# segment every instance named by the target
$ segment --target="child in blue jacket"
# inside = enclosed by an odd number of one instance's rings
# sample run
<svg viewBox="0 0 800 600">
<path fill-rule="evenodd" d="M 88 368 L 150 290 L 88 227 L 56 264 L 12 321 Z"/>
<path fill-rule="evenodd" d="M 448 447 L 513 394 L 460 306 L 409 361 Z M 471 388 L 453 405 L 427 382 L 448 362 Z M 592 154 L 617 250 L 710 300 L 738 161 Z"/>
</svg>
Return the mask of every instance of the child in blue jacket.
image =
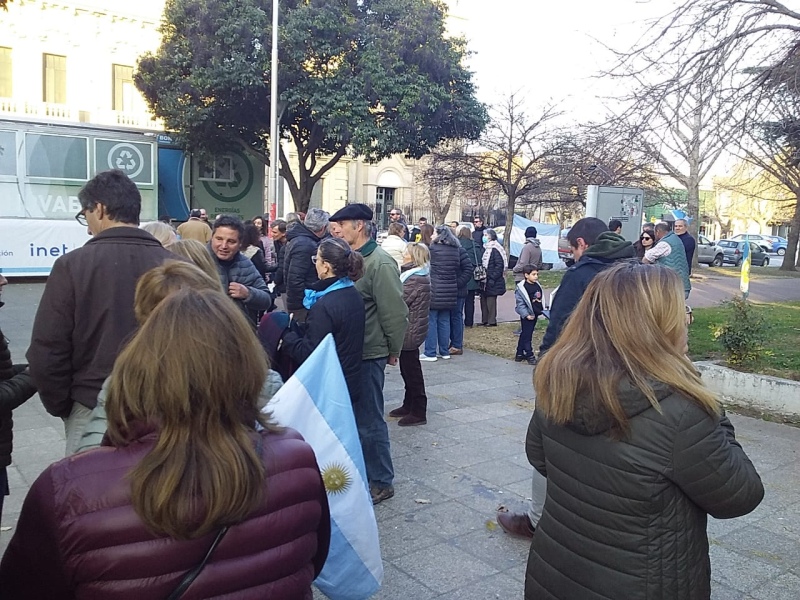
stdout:
<svg viewBox="0 0 800 600">
<path fill-rule="evenodd" d="M 532 347 L 532 337 L 538 317 L 543 313 L 543 291 L 538 282 L 538 268 L 534 265 L 526 265 L 523 269 L 524 279 L 518 283 L 515 292 L 516 305 L 515 309 L 521 320 L 521 330 L 516 351 L 515 362 L 521 362 L 525 360 L 532 365 L 537 364 Z"/>
</svg>

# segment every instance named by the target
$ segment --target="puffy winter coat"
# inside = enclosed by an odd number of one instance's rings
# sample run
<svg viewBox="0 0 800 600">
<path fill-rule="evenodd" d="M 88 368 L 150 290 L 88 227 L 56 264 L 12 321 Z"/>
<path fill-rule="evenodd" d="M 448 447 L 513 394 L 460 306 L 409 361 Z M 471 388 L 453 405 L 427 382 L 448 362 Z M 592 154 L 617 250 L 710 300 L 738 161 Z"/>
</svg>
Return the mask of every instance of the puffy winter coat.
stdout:
<svg viewBox="0 0 800 600">
<path fill-rule="evenodd" d="M 458 249 L 459 253 L 459 270 L 457 276 L 457 284 L 458 288 L 457 295 L 460 298 L 466 298 L 468 294 L 469 286 L 470 281 L 474 281 L 473 276 L 474 269 L 471 261 L 464 248 L 459 245 Z"/>
<path fill-rule="evenodd" d="M 13 431 L 12 411 L 31 397 L 37 391 L 30 375 L 23 372 L 27 365 L 13 365 L 7 341 L 0 330 L 0 469 L 7 467 L 11 462 Z"/>
<path fill-rule="evenodd" d="M 273 302 L 263 277 L 259 273 L 252 261 L 239 251 L 232 259 L 225 261 L 219 260 L 212 251 L 212 256 L 216 262 L 223 289 L 227 291 L 231 282 L 237 282 L 247 287 L 250 295 L 244 300 L 234 300 L 238 306 L 253 323 L 257 323 L 258 311 L 268 311 L 272 306 Z"/>
<path fill-rule="evenodd" d="M 305 325 L 306 332 L 303 337 L 288 329 L 283 336 L 283 347 L 298 364 L 303 363 L 329 332 L 333 334 L 336 349 L 352 402 L 358 402 L 361 384 L 360 380 L 365 328 L 365 310 L 363 298 L 355 287 L 351 286 L 333 291 L 319 298 L 309 311 Z M 321 291 L 337 282 L 337 278 L 333 277 L 314 283 L 310 289 Z"/>
<path fill-rule="evenodd" d="M 641 391 L 626 382 L 619 387 L 619 399 L 630 425 L 630 434 L 618 441 L 609 436 L 612 421 L 595 400 L 585 395 L 577 397 L 573 420 L 565 426 L 556 426 L 536 410 L 529 426 L 526 447 L 529 462 L 548 479 L 543 513 L 534 535 L 526 573 L 525 596 L 526 600 L 619 600 L 707 600 L 710 596 L 710 565 L 706 526 L 708 513 L 717 518 L 733 518 L 753 511 L 763 498 L 764 490 L 758 474 L 734 436 L 734 428 L 726 417 L 711 416 L 696 403 L 656 382 L 655 391 L 663 413 L 656 411 Z"/>
<path fill-rule="evenodd" d="M 409 310 L 408 319 L 408 325 L 403 344 L 403 351 L 417 350 L 427 336 L 429 323 L 429 315 L 431 292 L 431 282 L 429 274 L 416 274 L 407 278 L 403 284 L 403 298 Z M 408 264 L 404 271 L 415 267 Z"/>
<path fill-rule="evenodd" d="M 274 291 L 278 294 L 285 293 L 284 270 L 286 245 L 287 245 L 285 240 L 283 241 L 275 241 L 274 243 L 276 260 L 275 264 L 267 266 L 266 271 L 272 274 L 272 280 L 275 285 Z"/>
<path fill-rule="evenodd" d="M 500 296 L 506 293 L 506 287 L 504 271 L 504 264 L 502 256 L 498 250 L 493 249 L 490 256 L 487 269 L 487 276 L 483 290 L 483 294 L 487 296 Z"/>
<path fill-rule="evenodd" d="M 297 223 L 288 228 L 286 236 L 288 241 L 285 252 L 284 261 L 284 283 L 286 291 L 286 307 L 288 312 L 302 309 L 305 289 L 310 289 L 313 284 L 319 280 L 312 258 L 316 253 L 320 240 L 317 236 L 301 223 Z"/>
<path fill-rule="evenodd" d="M 152 534 L 144 525 L 130 504 L 130 484 L 125 476 L 153 448 L 157 433 L 144 427 L 131 444 L 121 447 L 103 447 L 69 457 L 51 465 L 37 478 L 26 497 L 16 531 L 0 564 L 0 589 L 4 598 L 135 600 L 146 598 L 166 598 L 189 571 L 199 564 L 213 542 L 215 532 L 195 540 L 177 540 Z M 312 599 L 311 583 L 325 563 L 330 537 L 330 523 L 326 493 L 313 452 L 297 432 L 288 429 L 283 433 L 253 433 L 254 443 L 260 438 L 265 475 L 263 502 L 245 521 L 231 526 L 204 569 L 182 598 L 186 600 L 223 596 L 240 600 L 271 598 Z"/>
<path fill-rule="evenodd" d="M 459 279 L 462 271 L 460 252 L 464 250 L 458 246 L 452 246 L 442 243 L 433 242 L 430 247 L 430 268 L 431 290 L 430 310 L 450 310 L 456 306 L 458 295 Z"/>
<path fill-rule="evenodd" d="M 387 252 L 392 258 L 396 260 L 399 268 L 403 263 L 403 258 L 407 243 L 403 238 L 395 235 L 387 235 L 380 247 Z"/>
</svg>

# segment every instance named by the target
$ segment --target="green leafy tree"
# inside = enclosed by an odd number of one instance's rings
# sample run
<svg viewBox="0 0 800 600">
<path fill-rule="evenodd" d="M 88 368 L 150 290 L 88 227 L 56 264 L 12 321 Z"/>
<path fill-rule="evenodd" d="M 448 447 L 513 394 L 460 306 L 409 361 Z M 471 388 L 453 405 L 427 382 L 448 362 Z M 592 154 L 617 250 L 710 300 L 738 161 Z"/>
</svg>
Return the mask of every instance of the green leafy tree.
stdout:
<svg viewBox="0 0 800 600">
<path fill-rule="evenodd" d="M 437 0 L 281 0 L 279 36 L 279 104 L 281 136 L 289 140 L 298 154 L 298 165 L 292 166 L 281 148 L 280 173 L 291 190 L 296 210 L 306 210 L 315 184 L 346 153 L 375 161 L 400 152 L 418 159 L 443 140 L 477 138 L 486 123 L 485 107 L 476 99 L 472 75 L 462 64 L 467 51 L 463 39 L 445 37 L 444 5 Z M 268 164 L 271 61 L 271 0 L 170 0 L 165 8 L 160 49 L 140 59 L 135 80 L 155 115 L 163 119 L 185 146 L 205 153 L 242 148 Z"/>
</svg>

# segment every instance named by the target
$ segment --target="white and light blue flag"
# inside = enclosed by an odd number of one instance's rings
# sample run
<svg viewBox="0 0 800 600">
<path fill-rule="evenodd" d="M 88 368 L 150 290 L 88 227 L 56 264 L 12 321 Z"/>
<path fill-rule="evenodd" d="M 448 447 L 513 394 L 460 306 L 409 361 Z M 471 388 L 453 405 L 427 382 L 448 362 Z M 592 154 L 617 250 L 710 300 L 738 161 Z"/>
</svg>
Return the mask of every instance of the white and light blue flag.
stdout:
<svg viewBox="0 0 800 600">
<path fill-rule="evenodd" d="M 364 460 L 349 395 L 337 354 L 333 337 L 329 334 L 265 407 L 279 424 L 296 429 L 314 450 L 328 495 L 331 520 L 331 542 L 326 564 L 314 584 L 331 600 L 366 600 L 381 588 L 383 572 L 377 525 L 367 482 Z"/>
</svg>

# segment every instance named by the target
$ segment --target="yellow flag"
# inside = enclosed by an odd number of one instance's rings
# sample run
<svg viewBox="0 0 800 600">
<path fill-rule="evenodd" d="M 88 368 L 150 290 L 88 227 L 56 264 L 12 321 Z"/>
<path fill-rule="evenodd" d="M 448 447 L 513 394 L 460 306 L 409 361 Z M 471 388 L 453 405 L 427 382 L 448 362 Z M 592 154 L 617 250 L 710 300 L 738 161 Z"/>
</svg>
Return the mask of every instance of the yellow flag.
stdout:
<svg viewBox="0 0 800 600">
<path fill-rule="evenodd" d="M 749 243 L 746 237 L 743 255 L 743 260 L 741 266 L 740 290 L 746 299 L 749 294 L 749 286 L 751 263 L 751 255 Z"/>
</svg>

